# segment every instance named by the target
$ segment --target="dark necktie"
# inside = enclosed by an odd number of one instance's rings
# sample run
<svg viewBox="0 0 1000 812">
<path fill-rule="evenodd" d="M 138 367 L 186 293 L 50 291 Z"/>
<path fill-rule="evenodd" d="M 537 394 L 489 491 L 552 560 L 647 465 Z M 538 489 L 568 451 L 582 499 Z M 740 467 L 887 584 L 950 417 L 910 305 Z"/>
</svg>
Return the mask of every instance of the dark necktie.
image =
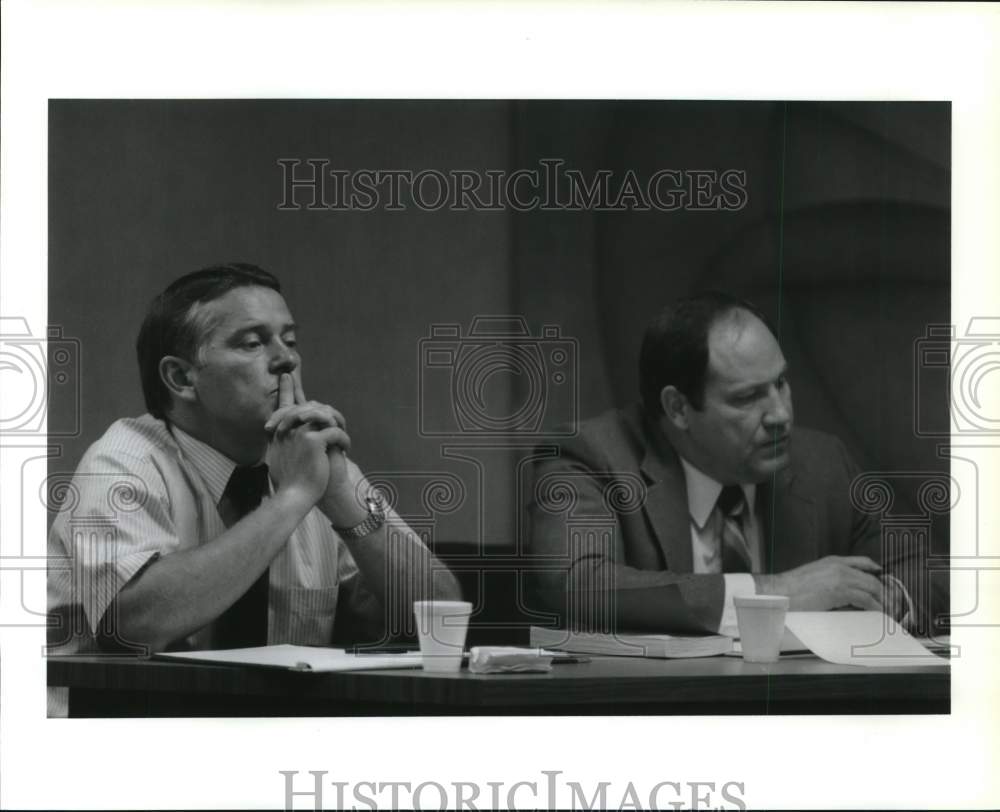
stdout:
<svg viewBox="0 0 1000 812">
<path fill-rule="evenodd" d="M 267 645 L 269 570 L 265 570 L 255 583 L 228 609 L 216 620 L 215 645 L 220 648 L 235 648 Z M 230 527 L 259 506 L 264 495 L 268 493 L 268 468 L 264 464 L 256 466 L 239 466 L 232 473 L 219 504 L 219 510 L 226 527 Z"/>
<path fill-rule="evenodd" d="M 748 545 L 744 530 L 744 519 L 747 505 L 742 488 L 736 485 L 727 485 L 722 490 L 717 501 L 717 506 L 722 518 L 720 539 L 721 545 L 722 569 L 723 573 L 734 572 L 751 572 L 752 568 Z"/>
</svg>

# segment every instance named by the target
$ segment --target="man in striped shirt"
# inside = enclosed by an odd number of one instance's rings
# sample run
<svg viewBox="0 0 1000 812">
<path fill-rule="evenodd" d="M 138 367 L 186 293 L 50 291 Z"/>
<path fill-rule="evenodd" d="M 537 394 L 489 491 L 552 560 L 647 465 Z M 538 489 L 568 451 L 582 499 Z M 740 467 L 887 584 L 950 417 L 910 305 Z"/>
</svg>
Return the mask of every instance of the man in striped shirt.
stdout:
<svg viewBox="0 0 1000 812">
<path fill-rule="evenodd" d="M 379 496 L 347 454 L 351 443 L 343 416 L 333 407 L 304 397 L 294 323 L 274 276 L 250 264 L 213 266 L 178 279 L 154 300 L 136 342 L 147 415 L 117 421 L 84 455 L 50 535 L 49 606 L 57 621 L 49 638 L 56 652 L 115 650 L 150 651 L 273 643 L 328 644 L 337 636 L 373 642 L 395 636 L 407 628 L 413 600 L 460 597 L 455 579 Z M 257 494 L 248 494 L 249 481 L 257 481 Z"/>
</svg>

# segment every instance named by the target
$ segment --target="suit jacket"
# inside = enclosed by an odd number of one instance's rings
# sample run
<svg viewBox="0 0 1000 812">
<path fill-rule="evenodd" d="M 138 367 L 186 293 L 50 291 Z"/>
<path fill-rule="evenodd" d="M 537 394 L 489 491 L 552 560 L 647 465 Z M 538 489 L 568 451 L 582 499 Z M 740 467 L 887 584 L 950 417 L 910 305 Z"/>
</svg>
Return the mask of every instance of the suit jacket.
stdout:
<svg viewBox="0 0 1000 812">
<path fill-rule="evenodd" d="M 724 594 L 723 575 L 693 574 L 691 533 L 684 473 L 678 456 L 660 429 L 636 405 L 623 410 L 612 410 L 580 424 L 578 434 L 561 445 L 559 457 L 536 460 L 534 487 L 529 505 L 530 543 L 536 593 L 546 609 L 560 614 L 559 622 L 576 628 L 675 631 L 716 631 L 721 617 Z M 880 527 L 871 518 L 851 505 L 850 486 L 858 471 L 840 440 L 824 433 L 796 427 L 792 433 L 789 465 L 756 489 L 764 572 L 781 572 L 828 555 L 865 555 L 881 563 Z"/>
</svg>

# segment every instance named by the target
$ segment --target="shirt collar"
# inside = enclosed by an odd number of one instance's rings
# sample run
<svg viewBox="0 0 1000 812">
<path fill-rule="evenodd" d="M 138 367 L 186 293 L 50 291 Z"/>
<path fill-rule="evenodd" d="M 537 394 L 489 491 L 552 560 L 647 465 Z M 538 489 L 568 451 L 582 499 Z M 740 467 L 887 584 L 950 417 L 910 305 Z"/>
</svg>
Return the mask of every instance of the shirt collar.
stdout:
<svg viewBox="0 0 1000 812">
<path fill-rule="evenodd" d="M 684 471 L 686 485 L 689 514 L 692 520 L 699 529 L 703 529 L 715 506 L 723 486 L 713 478 L 694 466 L 683 457 L 678 454 Z M 756 485 L 751 483 L 741 485 L 748 506 L 753 507 L 755 498 Z"/>
<path fill-rule="evenodd" d="M 230 478 L 237 464 L 222 453 L 205 443 L 193 437 L 174 424 L 170 424 L 170 428 L 183 454 L 202 476 L 212 498 L 216 504 L 220 501 Z"/>
</svg>

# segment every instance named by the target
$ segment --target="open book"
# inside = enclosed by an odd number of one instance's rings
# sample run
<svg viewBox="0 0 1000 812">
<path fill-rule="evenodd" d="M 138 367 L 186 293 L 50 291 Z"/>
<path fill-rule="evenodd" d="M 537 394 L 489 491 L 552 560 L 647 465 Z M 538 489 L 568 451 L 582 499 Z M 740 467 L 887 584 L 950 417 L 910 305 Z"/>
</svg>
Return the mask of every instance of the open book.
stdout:
<svg viewBox="0 0 1000 812">
<path fill-rule="evenodd" d="M 663 634 L 637 634 L 625 633 L 607 634 L 569 631 L 564 629 L 554 629 L 532 626 L 530 630 L 530 646 L 591 654 L 659 658 L 682 658 L 714 656 L 730 652 L 733 648 L 733 639 L 723 635 L 682 636 Z"/>
<path fill-rule="evenodd" d="M 383 669 L 418 668 L 422 665 L 421 652 L 356 654 L 347 652 L 343 649 L 283 644 L 250 648 L 158 653 L 157 657 L 177 660 L 272 667 L 301 671 L 324 672 Z"/>
</svg>

